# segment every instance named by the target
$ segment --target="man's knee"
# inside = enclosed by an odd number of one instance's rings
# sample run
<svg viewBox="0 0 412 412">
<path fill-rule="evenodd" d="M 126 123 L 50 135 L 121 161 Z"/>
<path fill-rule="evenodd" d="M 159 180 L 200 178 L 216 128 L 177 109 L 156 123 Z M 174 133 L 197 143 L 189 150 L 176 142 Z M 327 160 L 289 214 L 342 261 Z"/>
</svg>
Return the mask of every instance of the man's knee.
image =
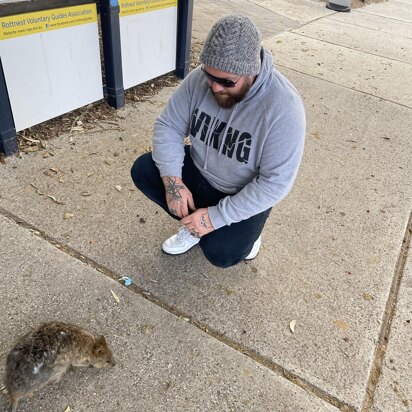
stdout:
<svg viewBox="0 0 412 412">
<path fill-rule="evenodd" d="M 135 185 L 140 189 L 144 183 L 150 180 L 149 176 L 152 176 L 154 163 L 152 159 L 151 153 L 146 153 L 136 159 L 131 169 L 131 176 Z"/>
<path fill-rule="evenodd" d="M 228 268 L 237 264 L 242 260 L 240 257 L 228 254 L 221 250 L 217 250 L 211 251 L 206 249 L 206 250 L 202 248 L 204 254 L 207 260 L 213 265 L 220 268 Z"/>
</svg>

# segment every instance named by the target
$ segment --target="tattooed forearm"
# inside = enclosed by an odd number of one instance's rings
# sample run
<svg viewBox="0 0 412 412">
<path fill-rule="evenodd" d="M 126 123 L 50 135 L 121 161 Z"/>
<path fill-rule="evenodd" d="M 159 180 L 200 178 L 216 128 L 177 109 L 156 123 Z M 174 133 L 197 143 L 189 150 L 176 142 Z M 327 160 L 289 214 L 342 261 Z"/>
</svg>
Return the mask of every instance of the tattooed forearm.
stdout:
<svg viewBox="0 0 412 412">
<path fill-rule="evenodd" d="M 165 185 L 166 192 L 171 195 L 171 200 L 181 200 L 182 196 L 180 194 L 180 190 L 185 189 L 186 189 L 186 185 L 176 183 L 176 178 L 171 177 L 167 177 L 167 182 Z"/>
<path fill-rule="evenodd" d="M 205 213 L 201 215 L 200 220 L 200 226 L 204 227 L 205 228 L 209 228 L 209 226 L 205 219 L 205 217 L 206 213 Z"/>
</svg>

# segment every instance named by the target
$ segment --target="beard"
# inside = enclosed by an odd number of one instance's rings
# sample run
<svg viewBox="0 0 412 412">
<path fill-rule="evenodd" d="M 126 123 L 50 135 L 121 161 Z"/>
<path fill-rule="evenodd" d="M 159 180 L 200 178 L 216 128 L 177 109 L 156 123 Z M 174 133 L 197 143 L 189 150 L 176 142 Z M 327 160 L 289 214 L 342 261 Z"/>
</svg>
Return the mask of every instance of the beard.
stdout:
<svg viewBox="0 0 412 412">
<path fill-rule="evenodd" d="M 231 108 L 236 104 L 243 100 L 253 84 L 245 82 L 239 91 L 235 94 L 226 94 L 216 93 L 211 90 L 214 97 L 216 101 L 221 108 L 227 109 Z"/>
</svg>

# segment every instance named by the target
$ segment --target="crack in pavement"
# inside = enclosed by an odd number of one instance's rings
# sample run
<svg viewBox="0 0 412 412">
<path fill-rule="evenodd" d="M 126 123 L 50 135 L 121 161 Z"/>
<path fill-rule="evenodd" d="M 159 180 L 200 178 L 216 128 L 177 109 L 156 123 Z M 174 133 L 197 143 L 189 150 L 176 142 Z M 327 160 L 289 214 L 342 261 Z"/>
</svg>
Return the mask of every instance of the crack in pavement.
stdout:
<svg viewBox="0 0 412 412">
<path fill-rule="evenodd" d="M 366 412 L 370 410 L 373 404 L 374 395 L 377 387 L 382 370 L 383 361 L 384 359 L 391 329 L 391 326 L 395 315 L 400 286 L 402 280 L 411 242 L 412 234 L 412 213 L 411 211 L 406 228 L 401 248 L 399 253 L 391 286 L 387 301 L 385 307 L 381 328 L 373 362 L 366 390 L 366 395 L 360 412 Z"/>
</svg>

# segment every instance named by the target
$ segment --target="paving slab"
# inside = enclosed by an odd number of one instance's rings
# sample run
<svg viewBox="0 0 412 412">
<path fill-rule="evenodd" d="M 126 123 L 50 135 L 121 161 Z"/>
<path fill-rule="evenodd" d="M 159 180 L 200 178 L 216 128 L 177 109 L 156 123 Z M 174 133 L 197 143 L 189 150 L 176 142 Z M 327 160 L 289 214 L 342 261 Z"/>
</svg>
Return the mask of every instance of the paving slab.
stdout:
<svg viewBox="0 0 412 412">
<path fill-rule="evenodd" d="M 396 308 L 396 313 L 392 324 L 381 375 L 374 398 L 373 412 L 410 412 L 412 409 L 412 296 L 412 249 L 409 247 L 408 258 L 401 283 Z"/>
<path fill-rule="evenodd" d="M 0 292 L 2 307 L 0 318 L 0 352 L 8 350 L 15 338 L 41 322 L 57 319 L 77 323 L 97 333 L 105 334 L 117 360 L 116 368 L 104 370 L 80 369 L 71 372 L 58 384 L 39 391 L 32 399 L 20 402 L 19 412 L 32 411 L 63 412 L 69 405 L 72 411 L 248 411 L 338 411 L 334 407 L 308 394 L 302 389 L 206 334 L 190 324 L 142 298 L 118 283 L 63 252 L 7 219 L 0 217 L 0 256 L 2 262 Z M 5 399 L 0 397 L 0 407 L 6 407 Z M 111 290 L 119 297 L 119 304 L 114 300 Z M 5 369 L 2 361 L 1 372 Z"/>
<path fill-rule="evenodd" d="M 130 276 L 144 290 L 227 339 L 290 372 L 341 401 L 359 408 L 363 398 L 381 322 L 412 199 L 410 180 L 410 125 L 405 121 L 411 114 L 410 109 L 290 70 L 284 72 L 301 92 L 306 103 L 308 118 L 308 135 L 302 168 L 293 192 L 272 214 L 264 231 L 262 251 L 253 262 L 224 270 L 210 266 L 197 247 L 185 255 L 172 257 L 161 253 L 160 244 L 177 229 L 178 225 L 135 190 L 129 176 L 129 169 L 134 159 L 149 147 L 152 123 L 170 95 L 172 89 L 165 89 L 149 103 L 129 105 L 119 113 L 122 130 L 60 137 L 50 142 L 54 156 L 43 158 L 41 152 L 25 156 L 8 158 L 0 168 L 0 206 L 77 251 L 122 276 Z M 295 333 L 290 332 L 289 325 L 292 319 L 298 320 Z M 64 213 L 71 213 L 71 218 L 64 219 Z"/>
<path fill-rule="evenodd" d="M 217 20 L 222 17 L 229 14 L 241 14 L 251 18 L 261 31 L 263 38 L 267 38 L 298 26 L 299 24 L 293 20 L 255 4 L 247 0 L 196 0 L 194 4 L 192 30 L 192 39 L 195 41 L 204 41 L 210 29 Z"/>
<path fill-rule="evenodd" d="M 412 66 L 407 63 L 400 62 L 325 42 L 293 33 L 285 33 L 266 40 L 262 43 L 271 51 L 277 64 L 292 69 L 353 89 L 363 92 L 407 106 L 412 108 L 412 95 L 410 87 L 405 87 L 404 82 L 394 82 L 393 79 L 398 78 L 407 79 L 412 78 Z"/>
<path fill-rule="evenodd" d="M 391 0 L 392 1 L 379 3 L 371 4 L 364 8 L 358 9 L 359 13 L 367 13 L 373 15 L 386 17 L 399 20 L 405 22 L 412 23 L 412 5 L 410 2 Z"/>
<path fill-rule="evenodd" d="M 275 0 L 277 1 L 269 0 L 252 0 L 250 1 L 258 5 L 294 21 L 298 22 L 301 24 L 329 15 L 333 14 L 336 12 L 326 8 L 326 4 L 323 2 L 316 2 L 309 0 Z"/>
<path fill-rule="evenodd" d="M 412 52 L 411 39 L 404 37 L 394 36 L 393 33 L 380 33 L 377 35 L 376 29 L 372 29 L 360 27 L 356 24 L 353 26 L 345 22 L 340 22 L 336 20 L 327 18 L 323 18 L 299 28 L 293 30 L 294 33 L 337 45 L 357 50 L 406 63 L 412 64 Z"/>
<path fill-rule="evenodd" d="M 328 16 L 328 19 L 330 19 L 344 23 L 350 24 L 354 24 L 359 27 L 363 27 L 377 31 L 376 36 L 380 35 L 380 33 L 389 33 L 394 35 L 398 38 L 405 37 L 403 38 L 412 39 L 412 24 L 398 20 L 381 16 L 377 16 L 356 10 L 353 10 L 349 13 L 338 13 Z M 349 29 L 346 35 L 350 35 Z"/>
</svg>

